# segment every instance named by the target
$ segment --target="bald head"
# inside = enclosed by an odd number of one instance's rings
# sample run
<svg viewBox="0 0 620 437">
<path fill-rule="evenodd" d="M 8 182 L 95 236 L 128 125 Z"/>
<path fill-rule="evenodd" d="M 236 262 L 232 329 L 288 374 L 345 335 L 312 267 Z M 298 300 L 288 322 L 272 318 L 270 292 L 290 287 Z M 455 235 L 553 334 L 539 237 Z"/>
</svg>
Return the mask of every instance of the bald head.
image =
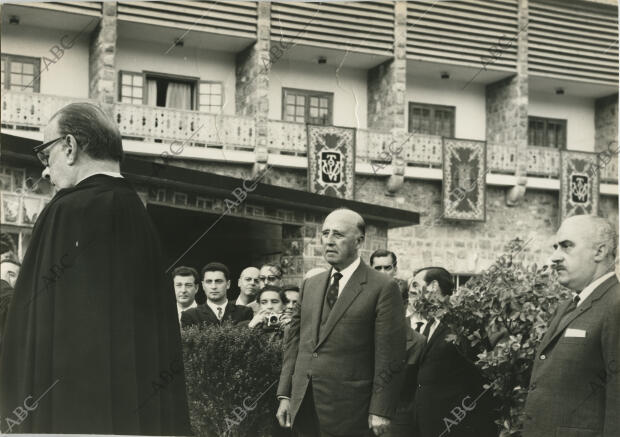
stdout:
<svg viewBox="0 0 620 437">
<path fill-rule="evenodd" d="M 341 270 L 349 265 L 357 259 L 359 251 L 365 238 L 365 223 L 362 217 L 357 213 L 348 209 L 337 209 L 328 215 L 323 223 L 322 232 L 322 241 L 325 260 L 337 270 Z"/>
<path fill-rule="evenodd" d="M 555 237 L 554 246 L 555 250 L 551 258 L 554 267 L 558 273 L 558 279 L 561 284 L 575 291 L 580 291 L 593 281 L 608 272 L 613 270 L 617 244 L 617 238 L 615 230 L 606 219 L 592 215 L 580 215 L 567 218 L 559 228 Z"/>
<path fill-rule="evenodd" d="M 246 267 L 241 273 L 238 281 L 238 285 L 240 289 L 240 294 L 246 299 L 250 302 L 254 299 L 259 288 L 259 269 L 255 267 Z"/>
</svg>

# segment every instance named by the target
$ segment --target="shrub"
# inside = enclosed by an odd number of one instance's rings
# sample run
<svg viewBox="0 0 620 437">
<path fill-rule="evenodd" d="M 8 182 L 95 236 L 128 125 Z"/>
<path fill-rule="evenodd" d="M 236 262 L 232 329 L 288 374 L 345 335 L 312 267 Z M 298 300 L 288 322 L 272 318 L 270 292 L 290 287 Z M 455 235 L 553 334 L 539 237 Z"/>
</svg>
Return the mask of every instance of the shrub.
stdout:
<svg viewBox="0 0 620 437">
<path fill-rule="evenodd" d="M 273 427 L 277 426 L 275 416 L 277 410 L 276 389 L 281 367 L 282 353 L 281 340 L 267 335 L 262 335 L 245 327 L 226 325 L 204 328 L 192 327 L 182 330 L 185 372 L 191 423 L 196 436 L 222 436 L 235 437 L 271 435 Z"/>
<path fill-rule="evenodd" d="M 472 349 L 477 357 L 476 363 L 489 383 L 491 392 L 500 406 L 498 426 L 501 436 L 518 436 L 522 427 L 523 411 L 536 348 L 544 335 L 549 320 L 559 302 L 569 297 L 569 292 L 558 284 L 553 273 L 544 265 L 541 269 L 535 264 L 527 264 L 526 243 L 517 238 L 507 245 L 505 254 L 501 255 L 490 268 L 477 277 L 471 279 L 449 298 L 441 298 L 434 295 L 422 295 L 413 307 L 422 314 L 443 318 L 441 323 L 447 323 L 456 334 L 447 338 L 463 351 Z"/>
</svg>

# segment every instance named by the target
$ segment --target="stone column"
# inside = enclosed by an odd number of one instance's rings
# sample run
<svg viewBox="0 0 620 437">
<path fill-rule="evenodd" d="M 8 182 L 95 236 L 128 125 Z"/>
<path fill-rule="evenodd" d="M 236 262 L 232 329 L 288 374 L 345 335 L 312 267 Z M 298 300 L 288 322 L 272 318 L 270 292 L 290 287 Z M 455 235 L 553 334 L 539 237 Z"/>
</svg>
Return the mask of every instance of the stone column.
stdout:
<svg viewBox="0 0 620 437">
<path fill-rule="evenodd" d="M 254 116 L 256 125 L 255 136 L 255 153 L 256 159 L 253 171 L 255 175 L 266 167 L 268 154 L 268 120 L 269 106 L 268 95 L 269 91 L 270 55 L 270 2 L 258 2 L 257 39 L 256 43 L 237 55 L 236 60 L 236 94 L 235 101 L 237 115 Z"/>
<path fill-rule="evenodd" d="M 400 148 L 406 136 L 406 78 L 407 2 L 398 0 L 394 5 L 394 58 L 387 61 L 369 70 L 367 79 L 368 93 L 368 128 L 390 132 L 392 136 L 393 145 L 391 149 L 385 151 L 392 156 L 392 174 L 387 183 L 387 190 L 389 194 L 394 194 L 402 187 L 404 179 L 404 161 L 400 153 L 390 153 Z"/>
<path fill-rule="evenodd" d="M 517 74 L 486 86 L 486 129 L 487 147 L 493 147 L 493 145 L 515 146 L 516 172 L 517 183 L 507 194 L 506 202 L 508 206 L 516 205 L 524 198 L 527 180 L 528 112 L 529 95 L 528 80 L 527 40 L 529 15 L 528 0 L 519 0 L 519 11 L 517 35 Z"/>
<path fill-rule="evenodd" d="M 116 100 L 115 84 L 116 80 L 115 61 L 117 37 L 117 6 L 116 2 L 102 2 L 102 18 L 92 34 L 90 42 L 89 53 L 89 98 L 98 100 L 106 111 L 112 116 L 113 106 Z"/>
<path fill-rule="evenodd" d="M 618 101 L 619 95 L 617 93 L 612 95 L 600 98 L 595 101 L 595 152 L 609 151 L 617 154 L 618 145 L 617 141 L 618 137 Z"/>
</svg>

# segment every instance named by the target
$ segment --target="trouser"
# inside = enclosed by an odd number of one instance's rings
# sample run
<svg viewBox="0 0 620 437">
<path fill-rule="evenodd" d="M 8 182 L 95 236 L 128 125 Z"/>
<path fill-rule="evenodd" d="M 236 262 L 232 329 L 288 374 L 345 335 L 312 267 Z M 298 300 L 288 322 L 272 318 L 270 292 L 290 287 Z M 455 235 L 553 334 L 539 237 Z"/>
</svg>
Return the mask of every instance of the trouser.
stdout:
<svg viewBox="0 0 620 437">
<path fill-rule="evenodd" d="M 361 434 L 357 434 L 335 435 L 328 432 L 321 428 L 314 402 L 312 385 L 311 381 L 308 385 L 305 396 L 301 404 L 295 419 L 295 424 L 293 430 L 295 435 L 299 437 L 370 437 L 375 435 L 370 429 L 366 432 Z"/>
</svg>

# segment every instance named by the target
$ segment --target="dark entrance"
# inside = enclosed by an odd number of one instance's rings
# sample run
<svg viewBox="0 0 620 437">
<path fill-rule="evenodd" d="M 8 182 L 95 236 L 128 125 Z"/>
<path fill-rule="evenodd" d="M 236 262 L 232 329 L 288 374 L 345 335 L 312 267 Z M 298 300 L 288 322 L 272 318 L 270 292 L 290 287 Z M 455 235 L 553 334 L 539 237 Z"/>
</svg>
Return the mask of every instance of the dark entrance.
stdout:
<svg viewBox="0 0 620 437">
<path fill-rule="evenodd" d="M 236 217 L 228 215 L 215 214 L 162 205 L 148 204 L 147 208 L 159 232 L 166 261 L 166 268 L 172 272 L 174 268 L 182 265 L 193 267 L 199 272 L 205 264 L 215 261 L 224 263 L 231 271 L 231 287 L 229 291 L 229 298 L 234 299 L 238 294 L 237 282 L 241 272 L 245 267 L 252 266 L 260 267 L 261 263 L 271 260 L 278 260 L 282 252 L 282 224 Z"/>
</svg>

